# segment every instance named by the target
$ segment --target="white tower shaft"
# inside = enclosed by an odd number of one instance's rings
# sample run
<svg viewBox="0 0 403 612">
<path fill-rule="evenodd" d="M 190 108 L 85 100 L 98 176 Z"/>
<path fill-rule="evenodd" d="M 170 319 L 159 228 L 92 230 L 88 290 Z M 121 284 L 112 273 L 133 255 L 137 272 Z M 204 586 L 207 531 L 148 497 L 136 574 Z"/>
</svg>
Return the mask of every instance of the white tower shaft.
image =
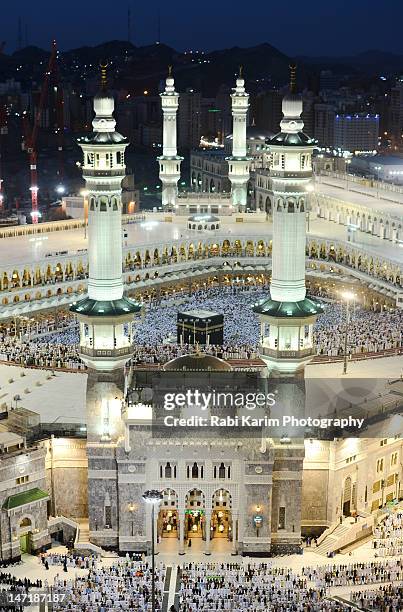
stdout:
<svg viewBox="0 0 403 612">
<path fill-rule="evenodd" d="M 88 218 L 88 241 L 89 247 L 88 251 L 89 269 L 88 294 L 91 299 L 103 301 L 120 299 L 123 294 L 122 267 L 122 230 L 121 197 L 120 190 L 116 189 L 112 193 L 102 190 L 105 195 L 99 196 L 97 189 L 87 180 L 87 188 L 89 192 L 89 201 L 93 206 L 93 211 L 90 207 Z"/>
<path fill-rule="evenodd" d="M 249 95 L 245 90 L 243 78 L 239 77 L 236 82 L 236 86 L 231 94 L 232 104 L 233 129 L 232 156 L 227 160 L 229 165 L 229 178 L 231 182 L 231 192 L 232 204 L 235 209 L 239 211 L 245 210 L 247 202 L 247 186 L 250 176 L 250 160 L 247 156 L 246 127 L 247 121 L 247 114 L 249 106 Z"/>
<path fill-rule="evenodd" d="M 300 199 L 304 194 L 293 194 L 292 198 L 285 200 L 284 207 L 277 211 L 275 206 L 273 214 L 273 234 L 272 265 L 271 298 L 276 301 L 283 302 L 296 302 L 304 299 L 306 294 L 305 281 L 305 212 L 288 212 L 288 208 L 294 206 L 293 201 L 295 197 Z M 280 194 L 274 193 L 278 201 Z"/>
<path fill-rule="evenodd" d="M 164 92 L 160 94 L 163 116 L 163 155 L 158 158 L 159 166 L 159 176 L 162 183 L 162 205 L 165 210 L 174 210 L 176 206 L 176 200 L 178 192 L 177 184 L 180 177 L 180 166 L 183 159 L 177 155 L 177 115 L 179 100 L 179 96 L 174 87 L 174 80 L 170 74 L 166 80 L 166 84 Z"/>
</svg>

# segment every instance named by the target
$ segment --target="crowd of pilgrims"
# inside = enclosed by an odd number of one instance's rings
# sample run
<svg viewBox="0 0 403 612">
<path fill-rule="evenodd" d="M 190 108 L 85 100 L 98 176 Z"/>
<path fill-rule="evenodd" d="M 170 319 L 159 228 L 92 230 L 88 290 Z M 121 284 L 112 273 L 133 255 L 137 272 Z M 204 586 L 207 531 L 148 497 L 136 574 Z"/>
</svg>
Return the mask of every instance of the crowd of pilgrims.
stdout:
<svg viewBox="0 0 403 612">
<path fill-rule="evenodd" d="M 362 609 L 380 612 L 401 612 L 403 609 L 403 586 L 385 585 L 377 589 L 354 592 L 351 595 L 351 601 L 359 605 Z"/>
<path fill-rule="evenodd" d="M 371 562 L 360 562 L 340 565 L 330 564 L 323 566 L 303 568 L 302 574 L 318 588 L 357 585 L 364 585 L 374 583 L 394 582 L 403 580 L 403 560 L 389 560 L 382 562 L 375 561 Z"/>
<path fill-rule="evenodd" d="M 177 568 L 179 585 L 178 603 L 169 609 L 177 612 L 211 612 L 221 610 L 259 612 L 267 611 L 286 612 L 345 612 L 353 610 L 348 601 L 369 610 L 380 612 L 396 612 L 403 609 L 403 588 L 401 584 L 403 576 L 403 560 L 385 560 L 381 562 L 360 562 L 340 565 L 332 564 L 315 567 L 304 567 L 297 572 L 285 567 L 277 567 L 270 563 L 213 563 L 209 562 L 187 563 Z M 53 611 L 76 610 L 83 612 L 104 612 L 124 610 L 151 611 L 151 565 L 146 561 L 129 556 L 111 561 L 110 565 L 104 565 L 94 556 L 74 556 L 57 552 L 40 554 L 39 563 L 47 562 L 53 565 L 64 565 L 70 568 L 84 570 L 72 577 L 57 573 L 52 582 L 16 578 L 7 573 L 0 573 L 0 584 L 16 592 L 27 593 L 31 589 L 43 589 L 59 597 L 52 607 Z M 166 581 L 166 565 L 158 563 L 155 570 L 155 587 L 156 610 L 161 611 L 164 592 L 168 592 L 169 586 Z M 362 586 L 372 586 L 369 590 L 362 588 L 351 593 L 349 600 L 343 594 L 343 601 L 334 598 L 334 592 L 330 592 L 331 587 Z"/>
<path fill-rule="evenodd" d="M 403 555 L 403 512 L 400 510 L 390 514 L 374 528 L 374 535 L 373 546 L 376 550 L 376 555 L 382 557 L 388 556 Z"/>
<path fill-rule="evenodd" d="M 79 569 L 97 569 L 97 557 L 95 556 L 74 555 L 71 553 L 58 553 L 41 553 L 39 556 L 39 562 L 44 565 L 47 570 L 49 566 L 58 565 L 62 565 L 65 571 L 73 567 Z"/>
<path fill-rule="evenodd" d="M 259 612 L 267 611 L 286 612 L 340 612 L 346 610 L 350 610 L 350 606 L 345 606 L 338 602 L 326 599 L 326 588 L 312 588 L 305 577 L 294 573 L 288 568 L 275 568 L 267 563 L 242 565 L 235 563 L 218 565 L 213 563 L 190 563 L 184 565 L 181 577 L 181 585 L 179 597 L 179 611 L 184 612 L 209 612 L 220 610 Z"/>
<path fill-rule="evenodd" d="M 18 578 L 7 572 L 0 572 L 0 612 L 8 610 L 22 611 L 24 607 L 14 603 L 10 603 L 6 596 L 11 594 L 14 598 L 19 595 L 23 595 L 29 593 L 31 589 L 40 589 L 43 587 L 43 583 L 41 579 L 31 580 L 26 577 L 22 578 Z"/>
<path fill-rule="evenodd" d="M 58 575 L 54 579 L 52 593 L 61 595 L 65 594 L 64 600 L 53 604 L 53 610 L 80 610 L 80 612 L 106 612 L 124 610 L 134 610 L 144 612 L 151 610 L 151 566 L 146 562 L 140 562 L 125 558 L 115 561 L 108 567 L 93 567 L 84 575 L 73 578 L 63 578 Z M 155 584 L 156 602 L 158 602 L 158 610 L 161 610 L 162 599 L 165 576 L 165 566 L 161 564 L 156 567 L 155 574 Z"/>
<path fill-rule="evenodd" d="M 133 363 L 164 363 L 178 356 L 191 352 L 195 348 L 177 341 L 177 311 L 200 309 L 224 313 L 224 346 L 207 345 L 202 349 L 224 359 L 252 359 L 259 356 L 258 350 L 260 327 L 258 316 L 252 309 L 253 305 L 268 296 L 268 288 L 242 287 L 218 287 L 201 289 L 190 295 L 151 300 L 144 308 L 144 314 L 136 323 L 135 330 Z M 5 324 L 0 329 L 0 360 L 28 366 L 74 369 L 85 369 L 77 353 L 79 333 L 78 325 L 67 315 L 49 315 L 47 319 L 41 319 L 40 324 L 11 336 Z M 348 348 L 350 354 L 379 352 L 391 349 L 397 349 L 402 346 L 403 310 L 381 312 L 363 309 L 357 305 L 351 309 Z M 318 316 L 314 329 L 315 354 L 331 358 L 343 355 L 346 317 L 345 305 L 335 302 L 323 302 L 324 313 Z"/>
</svg>

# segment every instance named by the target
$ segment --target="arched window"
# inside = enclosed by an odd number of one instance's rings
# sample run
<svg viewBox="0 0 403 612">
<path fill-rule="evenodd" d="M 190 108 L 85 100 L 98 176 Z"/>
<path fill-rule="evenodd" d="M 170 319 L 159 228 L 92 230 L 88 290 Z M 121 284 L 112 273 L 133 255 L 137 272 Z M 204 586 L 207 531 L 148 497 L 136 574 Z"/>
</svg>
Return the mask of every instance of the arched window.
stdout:
<svg viewBox="0 0 403 612">
<path fill-rule="evenodd" d="M 172 478 L 172 468 L 169 462 L 168 461 L 165 467 L 165 478 Z"/>
<path fill-rule="evenodd" d="M 290 201 L 292 202 L 288 202 L 288 212 L 294 213 L 293 212 L 295 211 L 295 207 L 294 202 Z"/>
<path fill-rule="evenodd" d="M 192 467 L 192 478 L 198 478 L 199 476 L 199 470 L 197 462 L 195 462 Z"/>
<path fill-rule="evenodd" d="M 223 462 L 222 462 L 219 467 L 219 478 L 225 478 L 226 474 L 225 466 Z"/>
</svg>

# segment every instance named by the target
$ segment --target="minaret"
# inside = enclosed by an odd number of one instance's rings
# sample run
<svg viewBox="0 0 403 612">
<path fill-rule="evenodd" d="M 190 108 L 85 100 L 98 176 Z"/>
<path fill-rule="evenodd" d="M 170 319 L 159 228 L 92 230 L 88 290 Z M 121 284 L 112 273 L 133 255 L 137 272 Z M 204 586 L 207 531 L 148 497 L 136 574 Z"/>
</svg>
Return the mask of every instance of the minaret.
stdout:
<svg viewBox="0 0 403 612">
<path fill-rule="evenodd" d="M 107 487 L 100 477 L 92 477 L 96 470 L 106 470 L 115 460 L 116 446 L 124 431 L 121 415 L 126 390 L 125 365 L 133 354 L 133 316 L 141 307 L 123 295 L 124 288 L 122 274 L 122 216 L 121 183 L 125 175 L 125 151 L 129 141 L 115 130 L 116 123 L 113 117 L 114 99 L 107 90 L 106 75 L 106 66 L 102 66 L 101 89 L 94 99 L 93 133 L 77 140 L 84 154 L 83 171 L 89 203 L 88 220 L 88 252 L 89 270 L 88 295 L 71 306 L 71 311 L 76 314 L 80 325 L 80 357 L 88 367 L 86 399 L 87 415 L 87 448 L 89 475 L 88 482 L 90 540 L 96 543 L 107 546 L 118 546 L 112 509 L 117 503 L 112 490 L 106 495 Z M 102 540 L 98 535 L 97 526 L 111 522 L 111 528 Z"/>
<path fill-rule="evenodd" d="M 311 158 L 315 142 L 303 133 L 302 110 L 302 99 L 295 93 L 295 67 L 291 68 L 290 93 L 283 98 L 281 131 L 268 142 L 271 159 L 270 173 L 272 186 L 273 214 L 272 274 L 270 291 L 271 297 L 255 306 L 254 311 L 260 314 L 261 330 L 260 354 L 267 364 L 269 376 L 278 389 L 277 402 L 270 415 L 281 420 L 284 415 L 302 418 L 306 416 L 306 399 L 304 375 L 304 368 L 313 356 L 313 326 L 317 315 L 322 309 L 320 305 L 306 297 L 305 277 L 306 239 L 306 214 L 309 206 L 307 188 L 312 178 Z M 271 550 L 274 554 L 301 552 L 301 520 L 303 464 L 305 452 L 304 445 L 304 429 L 284 426 L 271 441 L 274 453 L 272 495 Z"/>
<path fill-rule="evenodd" d="M 303 368 L 313 355 L 313 326 L 317 314 L 322 311 L 320 305 L 306 298 L 305 273 L 306 229 L 306 214 L 309 206 L 307 188 L 312 179 L 312 166 L 311 162 L 315 141 L 303 133 L 302 108 L 302 98 L 295 93 L 295 67 L 291 67 L 290 93 L 284 97 L 282 105 L 283 118 L 280 125 L 281 131 L 268 142 L 272 160 L 270 172 L 273 198 L 273 228 L 271 298 L 256 306 L 254 311 L 260 313 L 261 325 L 261 353 L 269 368 L 281 374 L 290 375 Z"/>
<path fill-rule="evenodd" d="M 249 106 L 249 94 L 245 91 L 244 80 L 242 76 L 242 66 L 239 71 L 239 75 L 236 81 L 236 86 L 231 94 L 232 104 L 233 130 L 232 156 L 227 159 L 229 167 L 229 178 L 231 182 L 231 192 L 232 206 L 236 211 L 241 212 L 246 209 L 247 199 L 247 186 L 250 176 L 250 158 L 247 157 L 246 132 L 246 128 L 247 114 Z"/>
<path fill-rule="evenodd" d="M 162 183 L 162 204 L 163 210 L 175 211 L 176 202 L 178 191 L 177 183 L 180 178 L 180 168 L 183 158 L 177 155 L 177 117 L 179 94 L 175 91 L 174 80 L 171 71 L 171 67 L 169 67 L 169 72 L 166 81 L 165 89 L 160 95 L 163 114 L 163 154 L 158 158 L 159 166 L 159 176 Z"/>
</svg>

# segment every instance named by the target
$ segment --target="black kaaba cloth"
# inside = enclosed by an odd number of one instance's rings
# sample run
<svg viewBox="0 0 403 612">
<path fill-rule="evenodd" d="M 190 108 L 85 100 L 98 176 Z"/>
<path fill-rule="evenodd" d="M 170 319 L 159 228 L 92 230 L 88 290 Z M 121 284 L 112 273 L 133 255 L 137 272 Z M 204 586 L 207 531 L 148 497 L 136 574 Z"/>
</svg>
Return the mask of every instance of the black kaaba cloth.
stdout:
<svg viewBox="0 0 403 612">
<path fill-rule="evenodd" d="M 206 344 L 223 345 L 224 321 L 224 315 L 216 312 L 204 310 L 193 310 L 191 311 L 178 312 L 177 317 L 177 339 L 178 343 L 207 345 Z"/>
</svg>

